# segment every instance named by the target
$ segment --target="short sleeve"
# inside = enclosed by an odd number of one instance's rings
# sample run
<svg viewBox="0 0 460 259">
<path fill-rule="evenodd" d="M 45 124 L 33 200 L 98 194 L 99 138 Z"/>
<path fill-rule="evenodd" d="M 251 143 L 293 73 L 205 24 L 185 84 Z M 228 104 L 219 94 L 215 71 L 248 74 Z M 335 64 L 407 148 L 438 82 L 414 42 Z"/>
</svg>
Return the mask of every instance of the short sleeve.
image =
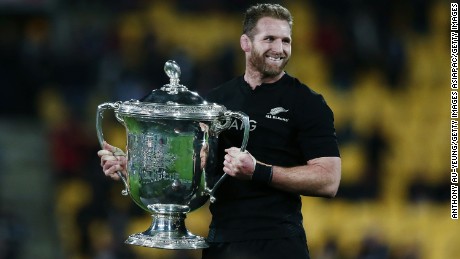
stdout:
<svg viewBox="0 0 460 259">
<path fill-rule="evenodd" d="M 307 99 L 307 102 L 302 104 L 297 104 L 296 111 L 300 111 L 296 114 L 297 120 L 297 126 L 299 130 L 298 139 L 300 146 L 307 161 L 315 158 L 324 157 L 340 157 L 340 155 L 334 124 L 334 114 L 321 95 L 317 94 Z"/>
</svg>

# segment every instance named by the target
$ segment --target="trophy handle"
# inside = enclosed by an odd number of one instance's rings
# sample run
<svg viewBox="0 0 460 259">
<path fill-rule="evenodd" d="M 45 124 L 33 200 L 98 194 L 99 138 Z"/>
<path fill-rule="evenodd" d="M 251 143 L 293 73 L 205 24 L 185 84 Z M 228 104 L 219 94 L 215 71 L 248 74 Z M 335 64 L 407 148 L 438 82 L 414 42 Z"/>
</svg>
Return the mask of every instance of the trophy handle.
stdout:
<svg viewBox="0 0 460 259">
<path fill-rule="evenodd" d="M 96 127 L 98 140 L 101 147 L 102 148 L 103 148 L 104 138 L 103 136 L 102 125 L 103 114 L 105 110 L 110 109 L 115 110 L 113 109 L 117 109 L 120 105 L 120 101 L 115 103 L 104 103 L 98 106 L 97 110 L 96 121 Z M 120 171 L 117 171 L 118 176 L 121 178 L 124 184 L 125 188 L 122 192 L 121 191 L 122 195 L 127 196 L 129 193 L 129 187 L 126 179 L 122 174 Z M 121 118 L 116 118 L 119 119 Z"/>
<path fill-rule="evenodd" d="M 232 117 L 238 119 L 242 121 L 244 127 L 244 131 L 243 140 L 240 149 L 241 153 L 246 151 L 246 147 L 248 142 L 250 125 L 249 124 L 249 118 L 245 113 L 239 112 L 230 111 L 226 111 L 223 116 L 227 118 Z M 216 199 L 214 195 L 217 189 L 222 183 L 228 175 L 225 172 L 220 179 L 219 179 L 211 190 L 208 190 L 210 197 L 210 201 L 211 203 L 215 202 Z M 224 123 L 227 128 L 230 126 L 230 123 Z"/>
</svg>

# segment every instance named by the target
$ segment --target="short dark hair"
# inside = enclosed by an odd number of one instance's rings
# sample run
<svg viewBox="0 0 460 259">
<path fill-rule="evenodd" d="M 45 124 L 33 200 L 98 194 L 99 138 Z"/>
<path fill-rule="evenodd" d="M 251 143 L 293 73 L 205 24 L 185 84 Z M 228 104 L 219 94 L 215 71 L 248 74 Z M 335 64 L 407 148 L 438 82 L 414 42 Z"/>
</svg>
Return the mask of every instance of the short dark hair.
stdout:
<svg viewBox="0 0 460 259">
<path fill-rule="evenodd" d="M 244 16 L 243 27 L 243 34 L 248 35 L 252 40 L 255 33 L 254 30 L 258 22 L 261 18 L 268 17 L 287 21 L 291 29 L 293 24 L 293 18 L 291 14 L 288 9 L 278 4 L 270 4 L 264 3 L 266 4 L 257 4 L 252 6 L 247 9 Z"/>
</svg>

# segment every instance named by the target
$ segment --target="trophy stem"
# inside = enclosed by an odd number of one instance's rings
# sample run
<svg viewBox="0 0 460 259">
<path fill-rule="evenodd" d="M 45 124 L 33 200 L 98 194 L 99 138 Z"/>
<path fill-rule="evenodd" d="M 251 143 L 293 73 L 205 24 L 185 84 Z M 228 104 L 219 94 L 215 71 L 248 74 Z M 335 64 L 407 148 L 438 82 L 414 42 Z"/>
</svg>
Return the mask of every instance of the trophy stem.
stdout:
<svg viewBox="0 0 460 259">
<path fill-rule="evenodd" d="M 154 248 L 171 249 L 201 249 L 209 247 L 205 240 L 205 238 L 191 234 L 186 228 L 185 223 L 186 213 L 169 212 L 167 213 L 156 213 L 152 215 L 152 223 L 148 230 L 141 233 L 134 234 L 129 236 L 125 243 L 135 245 Z"/>
</svg>

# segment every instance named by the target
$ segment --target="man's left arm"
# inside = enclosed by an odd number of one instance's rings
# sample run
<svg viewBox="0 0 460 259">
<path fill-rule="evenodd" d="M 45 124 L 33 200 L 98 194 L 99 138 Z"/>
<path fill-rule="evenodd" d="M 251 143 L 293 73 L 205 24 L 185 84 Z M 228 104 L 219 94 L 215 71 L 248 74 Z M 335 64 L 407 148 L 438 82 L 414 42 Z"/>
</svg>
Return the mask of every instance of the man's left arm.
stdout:
<svg viewBox="0 0 460 259">
<path fill-rule="evenodd" d="M 258 165 L 266 168 L 257 172 L 257 178 L 262 179 L 271 186 L 285 191 L 307 196 L 313 196 L 333 198 L 336 194 L 340 183 L 341 175 L 341 157 L 319 157 L 307 161 L 306 165 L 291 167 L 272 166 L 257 162 Z M 224 172 L 233 177 L 243 180 L 255 180 L 254 175 L 256 168 L 254 157 L 248 152 L 241 152 L 237 147 L 226 149 L 227 154 L 224 163 Z M 266 174 L 272 173 L 270 177 Z M 271 179 L 266 182 L 265 179 Z M 262 176 L 259 174 L 265 174 Z"/>
<path fill-rule="evenodd" d="M 341 157 L 322 157 L 309 160 L 306 165 L 293 167 L 286 167 L 272 166 L 272 179 L 270 185 L 276 188 L 301 195 L 310 196 L 326 197 L 330 198 L 335 197 L 339 187 L 341 176 Z"/>
</svg>

